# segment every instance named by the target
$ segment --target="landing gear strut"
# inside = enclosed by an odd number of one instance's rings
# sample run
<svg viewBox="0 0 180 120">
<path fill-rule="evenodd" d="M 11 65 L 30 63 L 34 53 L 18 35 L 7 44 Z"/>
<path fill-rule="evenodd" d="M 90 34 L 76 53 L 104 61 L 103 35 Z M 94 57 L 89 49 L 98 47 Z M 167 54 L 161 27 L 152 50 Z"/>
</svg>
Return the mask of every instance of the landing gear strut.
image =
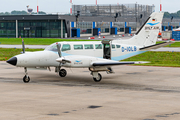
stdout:
<svg viewBox="0 0 180 120">
<path fill-rule="evenodd" d="M 59 76 L 64 77 L 67 75 L 67 71 L 65 69 L 61 69 L 59 72 Z"/>
<path fill-rule="evenodd" d="M 30 79 L 30 77 L 29 77 L 27 72 L 27 68 L 26 67 L 24 68 L 25 72 L 25 76 L 23 78 L 24 83 L 29 83 Z"/>
</svg>

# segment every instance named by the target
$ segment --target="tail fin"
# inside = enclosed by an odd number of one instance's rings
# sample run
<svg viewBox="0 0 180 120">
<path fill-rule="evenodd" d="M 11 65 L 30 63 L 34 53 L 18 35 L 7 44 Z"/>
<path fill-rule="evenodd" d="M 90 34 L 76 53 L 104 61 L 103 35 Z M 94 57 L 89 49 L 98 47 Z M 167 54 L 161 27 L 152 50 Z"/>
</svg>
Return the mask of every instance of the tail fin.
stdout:
<svg viewBox="0 0 180 120">
<path fill-rule="evenodd" d="M 143 25 L 137 32 L 136 35 L 129 40 L 128 39 L 128 44 L 131 44 L 139 46 L 143 46 L 143 47 L 152 45 L 156 44 L 157 39 L 159 31 L 160 31 L 161 27 L 161 25 L 164 13 L 160 12 L 161 13 L 152 13 L 145 23 Z"/>
</svg>

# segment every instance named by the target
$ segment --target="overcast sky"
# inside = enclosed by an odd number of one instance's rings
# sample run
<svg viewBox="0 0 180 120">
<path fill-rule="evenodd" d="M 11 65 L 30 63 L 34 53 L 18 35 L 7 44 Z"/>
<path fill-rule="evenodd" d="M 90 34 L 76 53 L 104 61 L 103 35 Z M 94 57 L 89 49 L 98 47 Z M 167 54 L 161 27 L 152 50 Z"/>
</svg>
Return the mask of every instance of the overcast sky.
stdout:
<svg viewBox="0 0 180 120">
<path fill-rule="evenodd" d="M 50 13 L 54 12 L 67 13 L 70 11 L 70 5 L 69 1 L 71 0 L 38 0 L 39 7 L 39 11 L 50 12 Z M 38 11 L 37 10 L 37 0 L 1 0 L 0 7 L 0 12 L 6 12 L 6 11 L 10 12 L 14 10 L 20 10 L 18 11 L 25 10 L 26 10 L 26 6 L 29 5 L 29 7 L 33 9 L 34 12 Z M 151 5 L 154 4 L 157 12 L 158 10 L 159 12 L 160 0 L 98 0 L 98 4 L 117 4 L 119 1 L 119 4 L 133 4 L 137 2 L 139 4 L 147 5 Z M 180 10 L 180 1 L 178 0 L 162 0 L 163 7 L 163 11 L 167 11 L 171 13 L 174 12 L 178 12 L 176 11 Z M 96 3 L 95 0 L 73 0 L 73 4 L 79 5 L 86 4 L 86 5 L 91 4 L 91 5 Z"/>
</svg>

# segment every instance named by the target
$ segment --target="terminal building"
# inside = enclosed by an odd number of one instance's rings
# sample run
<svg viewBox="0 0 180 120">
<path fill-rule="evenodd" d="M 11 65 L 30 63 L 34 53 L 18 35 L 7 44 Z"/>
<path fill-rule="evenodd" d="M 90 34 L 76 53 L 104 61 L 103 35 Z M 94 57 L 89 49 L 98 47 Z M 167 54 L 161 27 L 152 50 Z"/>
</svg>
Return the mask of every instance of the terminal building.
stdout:
<svg viewBox="0 0 180 120">
<path fill-rule="evenodd" d="M 0 16 L 0 37 L 9 37 L 16 38 L 20 37 L 27 38 L 59 38 L 74 37 L 93 36 L 101 34 L 102 35 L 108 35 L 112 34 L 114 35 L 118 34 L 135 33 L 140 26 L 144 23 L 149 16 L 154 10 L 155 6 L 142 5 L 136 4 L 124 4 L 122 5 L 73 5 L 72 15 L 68 14 L 68 15 L 55 14 L 37 15 L 14 15 Z M 172 26 L 176 27 L 180 27 L 180 21 L 176 20 L 177 21 L 173 22 L 171 20 L 165 19 L 163 23 L 163 30 L 172 29 Z"/>
</svg>

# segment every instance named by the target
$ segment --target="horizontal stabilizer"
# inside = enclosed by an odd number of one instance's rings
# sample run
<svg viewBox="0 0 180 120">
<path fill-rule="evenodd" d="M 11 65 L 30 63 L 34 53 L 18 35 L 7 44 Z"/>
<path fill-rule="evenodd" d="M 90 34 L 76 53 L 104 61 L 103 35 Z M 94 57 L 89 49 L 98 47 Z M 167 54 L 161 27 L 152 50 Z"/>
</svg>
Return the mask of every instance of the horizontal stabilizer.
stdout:
<svg viewBox="0 0 180 120">
<path fill-rule="evenodd" d="M 169 45 L 175 42 L 171 41 L 168 41 L 166 42 L 161 43 L 153 45 L 152 45 L 138 49 L 141 50 L 146 51 L 147 50 L 156 49 L 164 46 Z"/>
</svg>

